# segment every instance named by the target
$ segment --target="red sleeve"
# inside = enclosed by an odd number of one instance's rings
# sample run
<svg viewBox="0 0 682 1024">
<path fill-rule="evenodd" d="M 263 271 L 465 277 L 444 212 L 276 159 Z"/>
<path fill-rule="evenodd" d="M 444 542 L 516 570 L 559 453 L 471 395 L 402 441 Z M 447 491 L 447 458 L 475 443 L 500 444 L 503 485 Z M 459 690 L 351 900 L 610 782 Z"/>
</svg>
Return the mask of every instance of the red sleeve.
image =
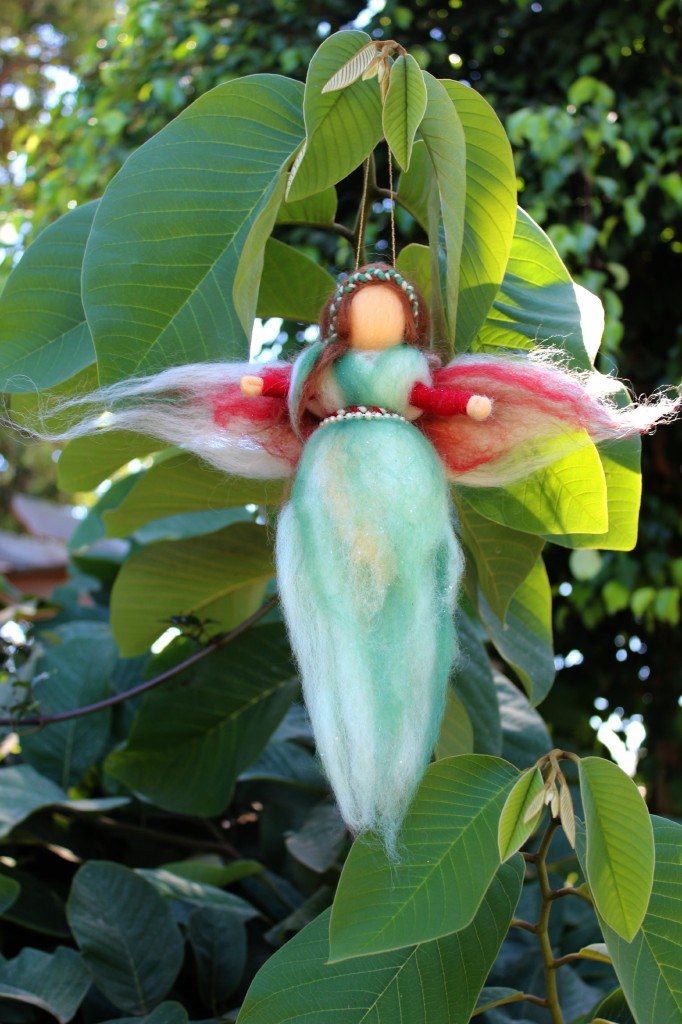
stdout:
<svg viewBox="0 0 682 1024">
<path fill-rule="evenodd" d="M 408 402 L 425 412 L 437 416 L 448 416 L 456 414 L 466 414 L 467 404 L 473 393 L 446 387 L 435 387 L 419 382 L 413 386 Z"/>
<path fill-rule="evenodd" d="M 276 367 L 272 368 L 265 368 L 260 375 L 263 381 L 263 388 L 262 395 L 265 397 L 275 397 L 286 398 L 288 394 L 291 374 L 291 367 Z"/>
</svg>

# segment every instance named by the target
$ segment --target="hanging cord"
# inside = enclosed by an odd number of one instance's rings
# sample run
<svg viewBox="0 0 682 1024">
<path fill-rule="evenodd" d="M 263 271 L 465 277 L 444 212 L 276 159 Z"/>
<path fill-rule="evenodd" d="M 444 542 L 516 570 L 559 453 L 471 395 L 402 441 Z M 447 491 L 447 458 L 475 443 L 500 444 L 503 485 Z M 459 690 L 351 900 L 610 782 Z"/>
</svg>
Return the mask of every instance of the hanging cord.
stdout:
<svg viewBox="0 0 682 1024">
<path fill-rule="evenodd" d="M 361 252 L 364 246 L 364 227 L 366 208 L 366 203 L 369 177 L 370 157 L 368 157 L 364 164 L 364 168 L 363 187 L 357 238 L 355 272 L 359 269 Z"/>
<path fill-rule="evenodd" d="M 396 243 L 395 220 L 395 199 L 393 189 L 393 174 L 392 155 L 390 147 L 387 147 L 388 155 L 388 164 L 389 182 L 390 200 L 391 204 L 390 211 L 391 238 L 392 250 L 392 264 L 395 268 L 396 260 Z"/>
</svg>

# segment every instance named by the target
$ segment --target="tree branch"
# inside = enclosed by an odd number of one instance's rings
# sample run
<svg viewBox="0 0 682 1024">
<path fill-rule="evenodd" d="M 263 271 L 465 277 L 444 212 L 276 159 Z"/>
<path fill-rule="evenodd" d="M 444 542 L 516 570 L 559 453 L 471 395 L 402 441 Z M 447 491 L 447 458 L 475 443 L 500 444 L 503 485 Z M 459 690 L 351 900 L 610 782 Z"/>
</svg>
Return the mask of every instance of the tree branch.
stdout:
<svg viewBox="0 0 682 1024">
<path fill-rule="evenodd" d="M 275 607 L 279 597 L 275 595 L 250 616 L 229 632 L 218 636 L 198 651 L 180 663 L 157 676 L 130 689 L 94 703 L 51 715 L 39 715 L 23 718 L 8 717 L 0 718 L 0 726 L 16 728 L 31 727 L 41 728 L 47 725 L 79 718 L 119 704 L 144 693 L 158 686 L 181 673 L 228 644 Z"/>
<path fill-rule="evenodd" d="M 559 823 L 557 819 L 552 818 L 546 830 L 536 856 L 536 866 L 542 901 L 540 912 L 537 924 L 537 931 L 541 952 L 544 970 L 546 988 L 547 1004 L 553 1024 L 565 1024 L 559 1001 L 554 957 L 548 932 L 548 924 L 552 906 L 551 891 L 546 863 L 546 856 Z"/>
</svg>

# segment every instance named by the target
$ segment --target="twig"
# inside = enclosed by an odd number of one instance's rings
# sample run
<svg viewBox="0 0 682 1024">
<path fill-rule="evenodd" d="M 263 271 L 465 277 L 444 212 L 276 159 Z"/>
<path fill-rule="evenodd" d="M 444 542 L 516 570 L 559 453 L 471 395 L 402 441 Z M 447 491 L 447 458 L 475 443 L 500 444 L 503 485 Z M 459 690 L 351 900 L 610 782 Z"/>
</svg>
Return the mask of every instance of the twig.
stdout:
<svg viewBox="0 0 682 1024">
<path fill-rule="evenodd" d="M 516 927 L 520 929 L 526 930 L 534 934 L 537 934 L 537 927 L 536 925 L 522 919 L 513 918 L 511 922 L 511 927 Z"/>
<path fill-rule="evenodd" d="M 546 863 L 546 856 L 559 823 L 557 819 L 551 818 L 537 853 L 536 867 L 542 900 L 540 912 L 537 924 L 537 933 L 540 946 L 544 970 L 546 989 L 547 1005 L 553 1024 L 565 1024 L 559 1001 L 554 957 L 548 932 L 548 924 L 552 906 L 551 891 Z"/>
<path fill-rule="evenodd" d="M 270 611 L 277 604 L 278 598 L 276 594 L 250 616 L 229 632 L 220 635 L 182 662 L 157 676 L 128 690 L 94 703 L 51 715 L 40 715 L 23 718 L 8 717 L 0 718 L 0 726 L 8 726 L 13 728 L 34 727 L 42 728 L 47 725 L 79 718 L 119 704 L 144 693 L 158 686 L 181 673 L 229 643 Z"/>
<path fill-rule="evenodd" d="M 593 901 L 589 895 L 571 886 L 567 886 L 560 889 L 553 890 L 549 897 L 550 901 L 569 896 L 574 896 L 579 898 L 593 906 Z"/>
<path fill-rule="evenodd" d="M 567 954 L 554 960 L 553 964 L 553 968 L 556 969 L 562 965 L 585 959 L 579 952 Z"/>
<path fill-rule="evenodd" d="M 146 838 L 161 845 L 177 846 L 189 849 L 212 851 L 227 855 L 237 860 L 242 859 L 242 855 L 227 841 L 221 842 L 207 839 L 193 838 L 159 830 L 129 822 L 122 821 L 104 816 L 98 816 L 95 820 L 96 824 L 113 831 L 135 835 Z M 77 817 L 81 815 L 77 810 L 66 807 L 60 809 L 60 813 L 70 813 Z"/>
</svg>

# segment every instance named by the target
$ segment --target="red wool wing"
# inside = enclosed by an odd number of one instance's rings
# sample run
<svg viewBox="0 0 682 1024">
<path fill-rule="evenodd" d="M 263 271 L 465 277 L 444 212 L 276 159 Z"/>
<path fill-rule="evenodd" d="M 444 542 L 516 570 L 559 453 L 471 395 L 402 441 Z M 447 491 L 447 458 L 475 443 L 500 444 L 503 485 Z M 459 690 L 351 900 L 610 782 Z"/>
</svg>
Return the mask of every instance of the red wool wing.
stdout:
<svg viewBox="0 0 682 1024">
<path fill-rule="evenodd" d="M 291 373 L 291 365 L 271 365 L 267 367 L 248 366 L 248 373 L 261 376 L 265 383 L 264 394 L 256 397 L 246 396 L 242 393 L 238 378 L 224 383 L 219 388 L 203 397 L 210 402 L 215 433 L 215 443 L 226 452 L 225 468 L 240 475 L 264 478 L 288 477 L 295 468 L 300 457 L 302 444 L 292 429 L 286 399 Z"/>
<path fill-rule="evenodd" d="M 657 423 L 675 414 L 676 400 L 664 397 L 655 402 L 618 409 L 610 396 L 619 386 L 613 379 L 594 373 L 582 375 L 561 369 L 540 357 L 506 357 L 466 355 L 433 373 L 433 382 L 438 391 L 453 391 L 488 396 L 492 401 L 492 413 L 488 419 L 478 422 L 465 415 L 444 416 L 422 415 L 417 423 L 439 453 L 449 479 L 472 486 L 505 486 L 566 455 L 590 437 L 594 441 L 617 438 L 648 431 Z"/>
</svg>

